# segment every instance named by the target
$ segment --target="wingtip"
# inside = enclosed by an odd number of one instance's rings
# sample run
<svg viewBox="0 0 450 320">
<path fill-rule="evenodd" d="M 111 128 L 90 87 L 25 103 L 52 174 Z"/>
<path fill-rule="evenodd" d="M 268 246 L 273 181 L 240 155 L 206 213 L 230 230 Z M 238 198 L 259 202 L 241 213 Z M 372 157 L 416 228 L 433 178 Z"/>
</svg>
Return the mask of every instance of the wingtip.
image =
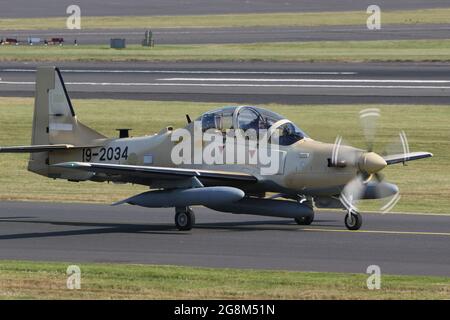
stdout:
<svg viewBox="0 0 450 320">
<path fill-rule="evenodd" d="M 433 153 L 429 152 L 418 152 L 418 153 L 425 155 L 425 159 L 427 157 L 432 157 L 435 155 Z"/>
</svg>

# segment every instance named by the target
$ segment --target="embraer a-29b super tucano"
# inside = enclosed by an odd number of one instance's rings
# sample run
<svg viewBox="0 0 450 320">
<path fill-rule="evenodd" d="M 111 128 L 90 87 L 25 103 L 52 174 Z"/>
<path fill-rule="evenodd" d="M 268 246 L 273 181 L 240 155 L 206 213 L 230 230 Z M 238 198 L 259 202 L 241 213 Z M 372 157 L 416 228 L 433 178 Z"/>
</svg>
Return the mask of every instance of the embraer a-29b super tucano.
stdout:
<svg viewBox="0 0 450 320">
<path fill-rule="evenodd" d="M 339 136 L 334 144 L 321 143 L 310 138 L 292 122 L 271 111 L 251 106 L 231 106 L 207 112 L 193 122 L 187 114 L 187 126 L 176 130 L 171 127 L 164 128 L 158 134 L 140 137 L 129 137 L 127 129 L 120 129 L 120 138 L 109 138 L 84 125 L 77 119 L 59 70 L 54 67 L 39 67 L 37 73 L 31 146 L 0 147 L 0 153 L 29 153 L 28 170 L 46 177 L 74 181 L 85 181 L 130 183 L 148 186 L 150 190 L 115 203 L 117 205 L 126 203 L 150 208 L 175 207 L 175 224 L 179 230 L 189 230 L 195 225 L 195 217 L 191 206 L 200 205 L 222 212 L 291 218 L 301 225 L 311 224 L 314 219 L 314 208 L 343 208 L 346 212 L 344 221 L 348 229 L 359 230 L 362 220 L 355 203 L 364 199 L 387 199 L 381 211 L 389 210 L 398 200 L 399 189 L 395 185 L 385 181 L 379 172 L 388 165 L 430 157 L 428 152 L 409 152 L 404 133 L 400 134 L 402 145 L 401 152 L 394 152 L 382 156 L 372 151 L 376 119 L 379 115 L 378 109 L 368 109 L 361 112 L 360 116 L 368 146 L 366 151 L 345 145 Z"/>
</svg>

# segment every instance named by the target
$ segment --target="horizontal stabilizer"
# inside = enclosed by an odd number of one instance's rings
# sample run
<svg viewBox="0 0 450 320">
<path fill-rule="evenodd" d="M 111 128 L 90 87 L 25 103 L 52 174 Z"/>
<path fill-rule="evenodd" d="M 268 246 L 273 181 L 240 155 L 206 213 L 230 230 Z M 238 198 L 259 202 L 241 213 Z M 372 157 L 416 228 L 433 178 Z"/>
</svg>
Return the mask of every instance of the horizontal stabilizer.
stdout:
<svg viewBox="0 0 450 320">
<path fill-rule="evenodd" d="M 40 145 L 22 146 L 0 147 L 0 153 L 27 153 L 44 152 L 69 149 L 75 147 L 73 145 L 63 144 L 57 144 L 55 145 Z"/>
<path fill-rule="evenodd" d="M 383 157 L 387 164 L 389 165 L 399 163 L 404 163 L 404 162 L 416 160 L 431 157 L 433 156 L 433 154 L 428 152 L 410 152 L 412 153 L 407 153 L 391 155 Z"/>
<path fill-rule="evenodd" d="M 78 149 L 87 147 L 85 146 L 76 146 L 68 144 L 56 144 L 52 145 L 42 145 L 20 146 L 0 147 L 0 153 L 32 153 L 43 152 L 56 151 L 72 149 Z M 88 146 L 91 147 L 93 146 Z"/>
</svg>

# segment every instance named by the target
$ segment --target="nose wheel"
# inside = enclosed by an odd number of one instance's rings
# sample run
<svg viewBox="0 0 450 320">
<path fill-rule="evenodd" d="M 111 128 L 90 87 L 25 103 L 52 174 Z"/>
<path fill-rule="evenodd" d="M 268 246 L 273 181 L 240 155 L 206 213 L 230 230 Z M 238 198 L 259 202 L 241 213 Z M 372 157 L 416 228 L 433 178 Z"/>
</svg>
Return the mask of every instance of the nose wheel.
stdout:
<svg viewBox="0 0 450 320">
<path fill-rule="evenodd" d="M 361 214 L 355 211 L 350 211 L 346 214 L 345 219 L 345 224 L 348 230 L 359 230 L 362 224 L 362 219 Z"/>
<path fill-rule="evenodd" d="M 178 230 L 183 231 L 187 231 L 192 229 L 192 228 L 195 224 L 195 215 L 193 211 L 190 207 L 177 207 L 175 210 L 175 224 Z"/>
</svg>

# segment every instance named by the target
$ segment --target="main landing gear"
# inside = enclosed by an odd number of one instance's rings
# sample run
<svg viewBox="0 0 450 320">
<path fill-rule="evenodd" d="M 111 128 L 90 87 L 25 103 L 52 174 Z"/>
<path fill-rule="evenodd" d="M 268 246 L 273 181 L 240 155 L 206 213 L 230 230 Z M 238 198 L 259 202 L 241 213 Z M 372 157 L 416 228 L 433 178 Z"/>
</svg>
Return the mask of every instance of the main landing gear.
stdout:
<svg viewBox="0 0 450 320">
<path fill-rule="evenodd" d="M 311 216 L 305 217 L 294 218 L 295 222 L 299 225 L 310 225 L 314 220 L 314 210 L 313 213 Z M 304 197 L 302 197 L 297 200 L 300 204 L 309 206 L 311 209 L 312 211 L 314 207 L 313 206 L 312 198 Z"/>
<path fill-rule="evenodd" d="M 192 229 L 192 228 L 195 224 L 195 215 L 193 211 L 190 207 L 186 206 L 188 207 L 176 207 L 175 210 L 175 224 L 178 230 L 183 231 L 187 231 Z"/>
<path fill-rule="evenodd" d="M 297 224 L 300 225 L 309 225 L 313 222 L 314 218 L 314 216 L 310 216 L 308 217 L 296 218 L 294 219 Z"/>
<path fill-rule="evenodd" d="M 349 210 L 345 217 L 345 224 L 348 230 L 359 230 L 362 224 L 362 218 L 360 214 L 360 213 L 357 212 L 352 210 Z"/>
</svg>

